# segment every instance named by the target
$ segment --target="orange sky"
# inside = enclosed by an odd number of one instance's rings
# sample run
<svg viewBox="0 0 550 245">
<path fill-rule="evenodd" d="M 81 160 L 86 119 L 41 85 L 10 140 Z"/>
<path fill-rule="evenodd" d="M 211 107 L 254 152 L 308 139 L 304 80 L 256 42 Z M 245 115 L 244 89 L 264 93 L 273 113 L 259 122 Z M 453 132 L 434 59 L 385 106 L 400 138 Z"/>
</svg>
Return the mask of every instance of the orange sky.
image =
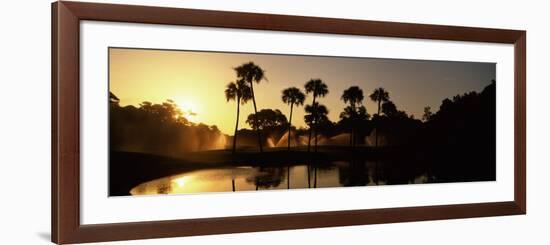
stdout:
<svg viewBox="0 0 550 245">
<path fill-rule="evenodd" d="M 202 122 L 209 125 L 216 125 L 224 133 L 232 135 L 235 126 L 236 112 L 236 105 L 234 101 L 226 102 L 224 91 L 226 84 L 236 79 L 233 68 L 251 60 L 263 68 L 269 81 L 254 85 L 258 110 L 266 108 L 279 109 L 288 117 L 289 107 L 281 101 L 281 90 L 294 85 L 303 90 L 303 86 L 310 78 L 321 78 L 328 86 L 330 93 L 319 101 L 329 108 L 329 118 L 334 121 L 338 121 L 338 117 L 345 105 L 340 99 L 343 90 L 354 85 L 361 87 L 365 95 L 364 103 L 369 114 L 376 114 L 376 104 L 368 99 L 368 95 L 377 87 L 383 87 L 390 92 L 390 98 L 400 109 L 421 118 L 424 106 L 431 106 L 433 112 L 437 111 L 443 99 L 461 93 L 474 90 L 479 91 L 495 78 L 496 69 L 495 64 L 489 63 L 377 59 L 284 55 L 274 55 L 156 50 L 109 48 L 109 77 L 110 89 L 120 100 L 121 105 L 136 105 L 146 100 L 157 104 L 172 98 L 183 110 L 191 110 L 198 115 L 188 118 L 194 122 Z M 240 128 L 250 128 L 245 122 L 247 116 L 254 111 L 251 101 L 241 107 Z M 295 108 L 292 123 L 298 127 L 305 126 L 303 107 Z M 311 103 L 311 96 L 306 96 L 306 103 Z"/>
</svg>

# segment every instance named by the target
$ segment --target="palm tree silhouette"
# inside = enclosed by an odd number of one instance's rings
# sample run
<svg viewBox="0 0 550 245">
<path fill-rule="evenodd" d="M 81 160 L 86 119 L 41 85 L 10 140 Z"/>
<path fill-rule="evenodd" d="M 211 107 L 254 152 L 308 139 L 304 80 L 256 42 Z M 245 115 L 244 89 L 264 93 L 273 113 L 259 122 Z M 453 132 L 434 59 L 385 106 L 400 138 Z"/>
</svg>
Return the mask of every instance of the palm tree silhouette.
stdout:
<svg viewBox="0 0 550 245">
<path fill-rule="evenodd" d="M 307 105 L 305 106 L 305 110 L 307 114 L 304 117 L 306 124 L 310 125 L 310 129 L 312 126 L 321 122 L 325 122 L 329 121 L 327 114 L 329 113 L 327 107 L 317 102 L 316 102 L 312 105 Z M 318 132 L 317 127 L 314 127 L 315 136 L 314 151 L 315 152 L 317 152 Z"/>
<path fill-rule="evenodd" d="M 305 94 L 295 87 L 291 87 L 286 89 L 282 91 L 282 101 L 287 104 L 290 104 L 290 114 L 288 124 L 288 146 L 287 150 L 290 150 L 291 127 L 291 123 L 293 112 L 293 106 L 295 105 L 299 106 L 304 104 L 305 98 Z"/>
<path fill-rule="evenodd" d="M 233 139 L 232 153 L 234 154 L 236 151 L 236 147 L 238 127 L 240 114 L 240 104 L 244 104 L 249 101 L 252 97 L 251 89 L 243 79 L 240 79 L 235 82 L 231 82 L 226 85 L 225 94 L 227 101 L 233 100 L 237 102 L 237 113 L 235 131 Z"/>
<path fill-rule="evenodd" d="M 376 89 L 375 89 L 371 95 L 370 94 L 370 99 L 373 101 L 378 103 L 378 107 L 377 116 L 380 116 L 381 102 L 385 102 L 389 100 L 389 94 L 384 88 L 380 87 Z M 378 126 L 376 130 L 375 141 L 375 146 L 378 146 Z"/>
<path fill-rule="evenodd" d="M 316 98 L 319 97 L 323 97 L 329 93 L 328 88 L 326 84 L 320 79 L 312 79 L 306 83 L 305 86 L 305 90 L 307 94 L 312 93 L 313 93 L 313 103 L 312 101 L 313 108 L 309 108 L 314 111 L 315 111 L 318 104 L 317 102 L 316 104 Z M 310 152 L 311 141 L 312 133 L 312 127 L 316 127 L 317 122 L 313 120 L 309 128 L 308 147 L 308 152 Z"/>
<path fill-rule="evenodd" d="M 256 120 L 257 122 L 257 108 L 254 91 L 253 86 L 254 82 L 259 83 L 263 80 L 267 80 L 265 73 L 263 69 L 252 62 L 242 64 L 242 65 L 233 69 L 236 71 L 238 79 L 241 79 L 250 84 L 250 89 L 252 97 L 254 108 Z M 260 152 L 263 152 L 261 132 L 258 127 L 257 132 L 259 148 Z"/>
<path fill-rule="evenodd" d="M 356 124 L 357 116 L 357 108 L 360 107 L 362 102 L 364 98 L 363 91 L 357 86 L 351 86 L 342 93 L 341 99 L 346 103 L 350 104 L 348 111 L 349 117 L 351 122 L 350 133 L 350 147 L 353 147 L 356 143 L 356 136 L 354 132 Z"/>
<path fill-rule="evenodd" d="M 315 139 L 314 152 L 318 152 L 317 151 L 318 132 L 317 127 L 313 127 L 313 125 L 322 122 L 328 122 L 329 120 L 327 116 L 328 114 L 328 108 L 316 102 L 314 104 L 305 106 L 306 115 L 304 116 L 304 120 L 308 125 L 310 129 L 310 134 L 308 142 L 308 153 L 310 150 L 309 148 L 311 140 L 311 133 L 312 133 L 311 129 L 314 128 L 315 134 Z M 308 162 L 307 167 L 308 188 L 312 187 L 311 186 L 310 179 L 310 165 Z M 316 167 L 314 171 L 315 176 L 314 189 L 316 186 Z"/>
</svg>

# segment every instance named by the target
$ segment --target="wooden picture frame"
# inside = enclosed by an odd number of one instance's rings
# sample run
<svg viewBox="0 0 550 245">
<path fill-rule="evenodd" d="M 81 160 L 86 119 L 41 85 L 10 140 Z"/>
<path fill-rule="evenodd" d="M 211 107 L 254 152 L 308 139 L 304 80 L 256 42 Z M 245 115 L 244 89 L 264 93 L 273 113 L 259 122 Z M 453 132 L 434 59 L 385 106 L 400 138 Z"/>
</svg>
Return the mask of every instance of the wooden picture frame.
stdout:
<svg viewBox="0 0 550 245">
<path fill-rule="evenodd" d="M 52 190 L 52 222 L 51 227 L 52 241 L 59 244 L 200 235 L 326 227 L 462 218 L 526 214 L 526 31 L 418 24 L 293 16 L 156 7 L 70 2 L 63 1 L 52 3 L 52 160 Z M 356 210 L 215 218 L 89 225 L 82 225 L 80 221 L 80 145 L 79 38 L 79 23 L 84 20 L 195 26 L 300 32 L 443 40 L 514 44 L 514 80 L 515 92 L 514 111 L 515 115 L 514 128 L 514 201 L 504 202 Z"/>
</svg>

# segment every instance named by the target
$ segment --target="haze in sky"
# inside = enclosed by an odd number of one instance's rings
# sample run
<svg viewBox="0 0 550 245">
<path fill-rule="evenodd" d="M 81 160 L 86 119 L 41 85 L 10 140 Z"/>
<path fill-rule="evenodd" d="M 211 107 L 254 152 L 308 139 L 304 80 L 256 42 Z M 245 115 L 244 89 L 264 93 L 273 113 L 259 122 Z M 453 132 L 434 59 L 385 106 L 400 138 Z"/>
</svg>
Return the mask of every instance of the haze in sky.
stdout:
<svg viewBox="0 0 550 245">
<path fill-rule="evenodd" d="M 430 106 L 433 112 L 438 112 L 442 100 L 471 91 L 480 91 L 496 77 L 496 63 L 407 60 L 366 58 L 235 53 L 109 48 L 109 88 L 120 100 L 120 106 L 132 105 L 137 106 L 144 101 L 159 103 L 171 99 L 185 112 L 191 111 L 197 115 L 187 117 L 191 122 L 215 125 L 225 134 L 232 135 L 235 127 L 236 105 L 234 101 L 227 102 L 224 93 L 227 84 L 236 80 L 236 74 L 233 68 L 250 61 L 264 69 L 268 81 L 253 85 L 258 109 L 279 109 L 288 117 L 290 107 L 281 101 L 281 90 L 290 87 L 297 87 L 304 91 L 304 84 L 312 78 L 321 78 L 328 86 L 329 94 L 317 100 L 329 108 L 329 119 L 335 122 L 339 120 L 340 113 L 346 105 L 340 98 L 344 90 L 351 86 L 358 86 L 363 90 L 365 98 L 363 102 L 369 114 L 376 114 L 377 104 L 368 97 L 375 88 L 382 87 L 389 91 L 390 100 L 396 104 L 398 110 L 402 110 L 418 118 L 422 117 L 424 107 Z M 239 128 L 251 128 L 245 122 L 247 116 L 254 111 L 252 101 L 241 107 Z M 303 119 L 304 113 L 303 107 L 294 107 L 292 125 L 298 127 L 306 127 Z M 308 94 L 305 104 L 311 104 L 312 96 Z"/>
</svg>

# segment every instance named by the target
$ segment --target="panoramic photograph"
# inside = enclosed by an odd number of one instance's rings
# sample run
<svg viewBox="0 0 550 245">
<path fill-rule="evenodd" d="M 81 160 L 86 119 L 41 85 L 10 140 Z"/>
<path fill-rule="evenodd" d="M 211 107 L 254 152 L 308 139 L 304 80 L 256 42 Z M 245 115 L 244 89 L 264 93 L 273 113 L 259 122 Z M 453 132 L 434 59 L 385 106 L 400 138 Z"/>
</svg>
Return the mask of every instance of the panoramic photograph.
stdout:
<svg viewBox="0 0 550 245">
<path fill-rule="evenodd" d="M 298 55 L 120 48 L 110 47 L 109 52 L 109 89 L 108 93 L 109 115 L 109 196 L 126 196 L 303 189 L 359 187 L 372 188 L 383 185 L 432 184 L 496 180 L 496 63 Z"/>
</svg>

